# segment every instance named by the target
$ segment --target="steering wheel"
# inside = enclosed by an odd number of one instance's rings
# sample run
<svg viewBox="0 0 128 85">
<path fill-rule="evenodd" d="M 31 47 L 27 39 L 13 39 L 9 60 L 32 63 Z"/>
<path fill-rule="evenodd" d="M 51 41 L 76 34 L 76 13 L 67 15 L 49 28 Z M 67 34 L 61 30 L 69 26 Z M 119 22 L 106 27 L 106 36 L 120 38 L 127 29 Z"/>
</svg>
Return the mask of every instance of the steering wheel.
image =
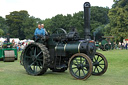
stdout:
<svg viewBox="0 0 128 85">
<path fill-rule="evenodd" d="M 54 30 L 52 34 L 63 34 L 67 35 L 67 32 L 62 28 L 58 28 Z"/>
<path fill-rule="evenodd" d="M 63 28 L 58 28 L 54 30 L 52 34 L 57 36 L 60 37 L 66 37 L 67 33 Z"/>
</svg>

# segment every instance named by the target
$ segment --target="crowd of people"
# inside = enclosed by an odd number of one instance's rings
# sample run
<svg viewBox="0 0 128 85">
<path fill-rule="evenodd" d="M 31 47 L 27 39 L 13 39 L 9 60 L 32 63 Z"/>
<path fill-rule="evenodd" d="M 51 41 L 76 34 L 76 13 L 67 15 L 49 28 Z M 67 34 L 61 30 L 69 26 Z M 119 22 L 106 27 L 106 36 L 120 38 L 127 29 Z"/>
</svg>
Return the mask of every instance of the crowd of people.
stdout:
<svg viewBox="0 0 128 85">
<path fill-rule="evenodd" d="M 115 45 L 115 48 L 118 49 L 128 49 L 128 43 L 126 42 L 127 43 L 122 43 L 120 41 L 118 45 Z"/>
<path fill-rule="evenodd" d="M 19 42 L 17 43 L 13 40 L 12 40 L 13 48 L 17 48 L 18 51 L 20 51 L 24 49 L 25 47 L 26 46 L 32 42 Z"/>
</svg>

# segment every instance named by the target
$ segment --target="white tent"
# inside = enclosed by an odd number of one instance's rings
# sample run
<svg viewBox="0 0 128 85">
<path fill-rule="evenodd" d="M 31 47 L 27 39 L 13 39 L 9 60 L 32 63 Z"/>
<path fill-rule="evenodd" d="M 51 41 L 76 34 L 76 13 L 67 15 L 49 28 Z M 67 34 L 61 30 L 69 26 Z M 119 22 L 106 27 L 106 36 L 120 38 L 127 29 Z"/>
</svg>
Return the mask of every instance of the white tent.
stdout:
<svg viewBox="0 0 128 85">
<path fill-rule="evenodd" d="M 0 41 L 3 42 L 7 39 L 5 38 L 0 38 Z"/>
</svg>

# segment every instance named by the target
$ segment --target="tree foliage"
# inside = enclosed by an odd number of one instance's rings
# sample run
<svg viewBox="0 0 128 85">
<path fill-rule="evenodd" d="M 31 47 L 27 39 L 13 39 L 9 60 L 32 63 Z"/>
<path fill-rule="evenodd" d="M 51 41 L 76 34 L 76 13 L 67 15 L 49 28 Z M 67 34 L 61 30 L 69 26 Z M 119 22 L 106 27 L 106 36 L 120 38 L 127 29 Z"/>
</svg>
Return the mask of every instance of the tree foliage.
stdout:
<svg viewBox="0 0 128 85">
<path fill-rule="evenodd" d="M 20 11 L 14 11 L 12 12 L 8 15 L 6 15 L 6 19 L 0 17 L 1 20 L 0 25 L 0 26 L 3 30 L 6 28 L 8 33 L 10 34 L 10 37 L 17 37 L 21 39 L 32 39 L 32 37 L 36 28 L 37 28 L 38 23 L 41 24 L 43 23 L 45 26 L 46 30 L 50 32 L 51 33 L 52 33 L 54 29 L 58 28 L 62 28 L 66 30 L 68 32 L 72 30 L 74 27 L 78 33 L 83 37 L 84 35 L 84 24 L 83 11 L 79 11 L 79 12 L 72 14 L 74 15 L 69 14 L 65 15 L 59 14 L 51 18 L 45 19 L 46 20 L 42 20 L 39 18 L 35 18 L 34 16 L 30 16 L 27 11 L 23 10 Z M 91 33 L 93 36 L 93 32 L 94 32 L 98 29 L 103 27 L 105 26 L 101 26 L 106 24 L 110 21 L 109 20 L 107 15 L 109 8 L 105 8 L 96 6 L 92 7 L 91 8 Z M 3 25 L 5 25 L 1 27 L 1 24 Z M 101 30 L 100 32 L 102 32 Z M 5 24 L 2 24 L 3 23 Z"/>
<path fill-rule="evenodd" d="M 4 33 L 5 35 L 8 31 L 8 27 L 6 23 L 6 20 L 2 17 L 0 15 L 0 28 Z"/>
<path fill-rule="evenodd" d="M 120 41 L 122 38 L 127 38 L 128 36 L 128 0 L 119 0 L 114 2 L 116 3 L 114 4 L 112 10 L 111 8 L 108 14 L 110 21 L 110 34 L 116 37 L 116 40 Z"/>
<path fill-rule="evenodd" d="M 0 31 L 0 38 L 4 33 L 4 32 L 1 28 Z"/>
<path fill-rule="evenodd" d="M 78 13 L 74 13 L 73 15 L 68 14 L 64 16 L 65 15 L 60 14 L 56 15 L 57 16 L 50 18 L 52 19 L 46 19 L 42 22 L 44 23 L 46 28 L 51 32 L 56 28 L 63 28 L 67 31 L 69 31 L 73 29 L 71 28 L 75 28 L 82 37 L 84 36 L 84 24 L 83 11 L 79 11 Z M 96 32 L 96 29 L 100 26 L 108 23 L 109 21 L 107 14 L 108 14 L 109 8 L 105 8 L 96 6 L 92 7 L 91 8 L 91 32 L 93 33 L 91 33 L 92 35 L 95 30 Z"/>
<path fill-rule="evenodd" d="M 20 39 L 24 39 L 25 38 L 24 31 L 23 26 L 24 28 L 23 23 L 26 22 L 29 17 L 29 15 L 27 11 L 22 10 L 20 11 L 16 11 L 12 12 L 8 15 L 6 15 L 6 19 L 8 20 L 6 20 L 9 27 L 8 31 L 11 37 L 19 37 Z"/>
</svg>

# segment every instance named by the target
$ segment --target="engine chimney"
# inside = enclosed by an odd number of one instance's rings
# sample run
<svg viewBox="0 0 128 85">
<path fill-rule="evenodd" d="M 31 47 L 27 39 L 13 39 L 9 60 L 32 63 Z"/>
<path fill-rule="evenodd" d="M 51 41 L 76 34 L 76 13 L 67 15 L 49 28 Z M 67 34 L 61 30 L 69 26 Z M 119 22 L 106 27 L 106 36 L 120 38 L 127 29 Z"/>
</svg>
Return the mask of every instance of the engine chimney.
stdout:
<svg viewBox="0 0 128 85">
<path fill-rule="evenodd" d="M 90 34 L 90 28 L 91 30 L 90 23 L 90 8 L 91 6 L 89 2 L 85 2 L 84 5 L 84 22 L 85 36 L 85 40 L 90 40 L 91 39 Z"/>
</svg>

